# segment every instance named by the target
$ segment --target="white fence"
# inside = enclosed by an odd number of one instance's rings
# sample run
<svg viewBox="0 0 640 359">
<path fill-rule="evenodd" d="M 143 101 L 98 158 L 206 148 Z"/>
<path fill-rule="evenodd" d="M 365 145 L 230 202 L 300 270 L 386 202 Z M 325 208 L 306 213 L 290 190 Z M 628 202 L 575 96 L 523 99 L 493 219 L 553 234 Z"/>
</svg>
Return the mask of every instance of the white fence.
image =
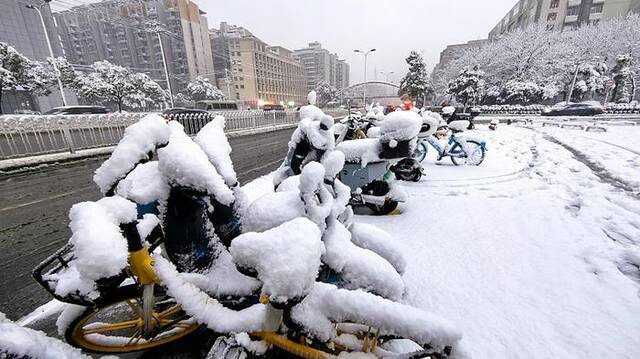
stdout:
<svg viewBox="0 0 640 359">
<path fill-rule="evenodd" d="M 122 137 L 125 128 L 143 117 L 148 113 L 113 113 L 109 114 L 81 115 L 10 115 L 0 116 L 0 160 L 67 151 L 73 152 L 77 150 L 108 146 L 117 144 Z M 178 114 L 170 117 L 183 124 L 187 133 L 191 135 L 196 133 L 217 114 L 226 117 L 226 131 L 233 131 L 297 123 L 299 119 L 299 113 L 292 110 L 278 111 L 246 110 L 248 111 L 226 111 L 212 112 L 208 114 Z M 342 110 L 326 112 L 331 115 L 340 116 L 347 114 Z"/>
</svg>

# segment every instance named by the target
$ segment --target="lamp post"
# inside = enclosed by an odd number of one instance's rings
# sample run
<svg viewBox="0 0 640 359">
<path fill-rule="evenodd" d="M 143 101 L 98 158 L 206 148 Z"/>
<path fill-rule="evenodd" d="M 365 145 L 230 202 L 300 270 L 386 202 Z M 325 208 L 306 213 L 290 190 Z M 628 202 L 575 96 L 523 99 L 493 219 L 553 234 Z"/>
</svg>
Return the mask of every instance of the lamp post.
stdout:
<svg viewBox="0 0 640 359">
<path fill-rule="evenodd" d="M 356 49 L 355 48 L 354 52 L 364 55 L 364 75 L 363 94 L 363 104 L 366 108 L 366 92 L 367 72 L 367 58 L 369 54 L 376 51 L 376 50 L 377 49 L 373 48 L 367 51 L 363 51 Z"/>
<path fill-rule="evenodd" d="M 388 72 L 381 71 L 380 74 L 385 75 L 386 81 L 388 84 L 389 82 L 390 75 L 394 74 L 396 72 L 392 71 Z"/>
<path fill-rule="evenodd" d="M 145 23 L 146 27 L 145 32 L 150 33 L 155 33 L 157 37 L 159 44 L 163 66 L 165 78 L 167 85 L 169 96 L 170 107 L 172 108 L 174 107 L 174 103 L 171 85 L 169 78 L 168 69 L 162 40 L 161 33 L 167 31 L 162 24 L 156 21 L 148 21 Z"/>
<path fill-rule="evenodd" d="M 24 5 L 28 8 L 36 11 L 40 18 L 49 52 L 50 56 L 52 60 L 52 65 L 56 74 L 58 84 L 61 95 L 63 106 L 67 106 L 67 102 L 65 96 L 61 79 L 61 74 L 57 66 L 56 60 L 54 55 L 44 19 L 40 8 L 49 3 L 52 0 L 46 0 L 38 7 L 31 5 Z"/>
</svg>

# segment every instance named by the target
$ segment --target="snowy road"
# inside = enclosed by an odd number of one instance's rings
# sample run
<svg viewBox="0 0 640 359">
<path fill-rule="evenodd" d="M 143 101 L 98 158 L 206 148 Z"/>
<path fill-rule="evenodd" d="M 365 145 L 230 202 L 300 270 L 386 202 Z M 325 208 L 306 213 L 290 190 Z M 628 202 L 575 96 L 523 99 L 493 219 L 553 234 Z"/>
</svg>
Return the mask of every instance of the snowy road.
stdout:
<svg viewBox="0 0 640 359">
<path fill-rule="evenodd" d="M 613 128 L 609 133 L 589 133 L 554 128 L 541 130 L 502 126 L 497 133 L 481 132 L 488 140 L 489 151 L 486 162 L 480 167 L 457 167 L 431 164 L 433 159 L 426 159 L 428 175 L 419 183 L 406 185 L 411 200 L 403 206 L 401 216 L 379 218 L 363 216 L 359 220 L 378 225 L 392 233 L 401 241 L 411 264 L 405 276 L 408 287 L 407 302 L 440 314 L 456 322 L 464 333 L 463 344 L 474 358 L 530 358 L 534 357 L 577 358 L 585 357 L 636 358 L 640 350 L 640 194 L 640 155 L 640 128 L 630 127 Z"/>
</svg>

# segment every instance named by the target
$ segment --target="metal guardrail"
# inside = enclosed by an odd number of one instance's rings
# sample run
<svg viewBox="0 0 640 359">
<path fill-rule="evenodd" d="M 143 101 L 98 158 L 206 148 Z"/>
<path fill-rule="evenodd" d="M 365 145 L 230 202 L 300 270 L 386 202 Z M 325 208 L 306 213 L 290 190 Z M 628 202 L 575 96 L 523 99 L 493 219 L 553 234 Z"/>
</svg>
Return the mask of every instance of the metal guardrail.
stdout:
<svg viewBox="0 0 640 359">
<path fill-rule="evenodd" d="M 8 115 L 0 116 L 0 160 L 67 151 L 73 153 L 78 150 L 109 146 L 117 144 L 122 137 L 126 127 L 138 121 L 149 113 L 113 113 L 109 114 L 75 115 Z M 182 124 L 188 134 L 194 135 L 215 116 L 220 115 L 226 117 L 226 131 L 234 131 L 298 123 L 300 114 L 294 110 L 278 111 L 244 110 L 242 111 L 217 111 L 206 114 L 178 114 L 170 117 Z M 327 114 L 338 117 L 346 114 L 345 110 L 327 110 Z"/>
</svg>

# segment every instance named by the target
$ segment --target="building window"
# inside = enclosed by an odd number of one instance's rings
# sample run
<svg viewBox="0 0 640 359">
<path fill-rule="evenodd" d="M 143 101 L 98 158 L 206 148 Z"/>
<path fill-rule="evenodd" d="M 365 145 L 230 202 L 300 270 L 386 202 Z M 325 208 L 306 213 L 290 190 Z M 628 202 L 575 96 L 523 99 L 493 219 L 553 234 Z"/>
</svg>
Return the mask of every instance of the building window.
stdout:
<svg viewBox="0 0 640 359">
<path fill-rule="evenodd" d="M 602 13 L 603 9 L 603 4 L 596 4 L 591 7 L 590 12 L 591 14 L 598 13 Z"/>
<path fill-rule="evenodd" d="M 577 16 L 579 12 L 579 8 L 577 7 L 570 7 L 572 8 L 568 8 L 567 12 L 567 16 Z"/>
<path fill-rule="evenodd" d="M 560 7 L 559 6 L 559 4 L 560 0 L 552 0 L 550 4 L 550 8 L 552 9 Z"/>
<path fill-rule="evenodd" d="M 240 88 L 243 89 L 246 87 L 244 85 L 240 85 Z"/>
<path fill-rule="evenodd" d="M 554 13 L 549 13 L 547 17 L 547 22 L 555 22 L 557 18 L 557 13 L 553 12 Z"/>
</svg>

